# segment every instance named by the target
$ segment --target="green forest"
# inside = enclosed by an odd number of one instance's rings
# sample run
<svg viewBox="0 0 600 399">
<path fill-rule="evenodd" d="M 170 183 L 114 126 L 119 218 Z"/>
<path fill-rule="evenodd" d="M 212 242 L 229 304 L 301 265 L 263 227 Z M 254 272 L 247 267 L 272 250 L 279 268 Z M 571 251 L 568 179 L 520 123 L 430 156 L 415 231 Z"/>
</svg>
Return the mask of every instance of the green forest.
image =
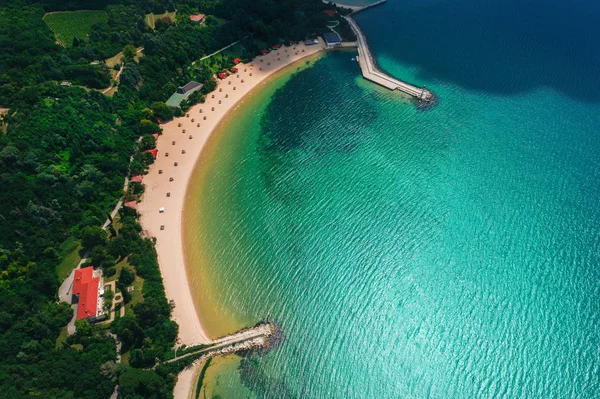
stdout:
<svg viewBox="0 0 600 399">
<path fill-rule="evenodd" d="M 171 398 L 177 372 L 186 365 L 154 365 L 171 354 L 179 327 L 170 318 L 171 309 L 164 291 L 153 240 L 141 237 L 136 211 L 124 207 L 106 231 L 100 227 L 120 198 L 138 199 L 144 187 L 135 183 L 123 194 L 124 178 L 145 172 L 154 158 L 143 151 L 154 147 L 153 133 L 161 133 L 160 122 L 177 116 L 215 87 L 212 64 L 191 66 L 195 60 L 241 38 L 243 58 L 251 58 L 260 51 L 258 43 L 279 43 L 306 38 L 324 32 L 331 18 L 321 11 L 336 8 L 316 0 L 250 0 L 71 0 L 65 1 L 1 0 L 0 5 L 0 107 L 9 109 L 0 122 L 0 327 L 0 396 L 10 398 L 108 398 L 118 384 L 119 398 Z M 77 321 L 77 333 L 66 338 L 65 327 L 74 314 L 70 306 L 58 301 L 59 271 L 69 267 L 74 254 L 62 249 L 70 245 L 82 254 L 89 253 L 88 264 L 102 269 L 105 276 L 116 276 L 117 289 L 123 297 L 127 312 L 104 326 Z M 204 83 L 203 90 L 175 110 L 163 104 L 174 91 L 193 78 Z M 103 61 L 122 53 L 122 73 L 113 96 L 104 95 L 101 89 L 111 86 L 111 69 Z M 48 12 L 98 10 L 80 26 L 65 13 L 48 24 L 43 18 Z M 145 22 L 145 14 L 176 12 L 176 21 L 156 19 L 153 29 Z M 126 289 L 136 278 L 143 279 L 142 297 L 134 303 Z M 203 25 L 190 21 L 189 15 L 200 12 L 209 15 Z M 73 41 L 62 44 L 51 28 L 61 30 Z M 116 336 L 121 343 L 122 362 L 117 362 Z M 135 48 L 143 48 L 143 56 L 136 57 Z"/>
</svg>

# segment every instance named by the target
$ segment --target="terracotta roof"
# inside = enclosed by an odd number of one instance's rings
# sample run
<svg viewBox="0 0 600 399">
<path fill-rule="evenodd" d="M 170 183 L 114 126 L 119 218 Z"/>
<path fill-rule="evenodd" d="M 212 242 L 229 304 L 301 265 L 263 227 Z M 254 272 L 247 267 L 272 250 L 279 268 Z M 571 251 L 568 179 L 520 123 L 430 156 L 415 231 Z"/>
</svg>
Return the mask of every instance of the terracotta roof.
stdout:
<svg viewBox="0 0 600 399">
<path fill-rule="evenodd" d="M 203 14 L 199 13 L 201 14 L 190 15 L 190 20 L 194 21 L 195 22 L 200 22 L 205 18 L 205 14 Z"/>
<path fill-rule="evenodd" d="M 272 46 L 272 48 L 278 50 L 276 49 L 280 49 L 282 45 L 280 44 L 276 44 Z"/>
<path fill-rule="evenodd" d="M 73 295 L 78 295 L 78 299 L 77 320 L 85 319 L 92 316 L 96 316 L 97 308 L 99 281 L 99 277 L 93 277 L 93 266 L 75 270 L 73 290 Z"/>
<path fill-rule="evenodd" d="M 241 63 L 241 59 L 240 58 L 236 58 L 233 60 L 234 64 L 236 64 Z"/>
<path fill-rule="evenodd" d="M 266 49 L 262 49 L 264 50 L 261 50 L 262 55 L 263 54 L 267 54 L 269 51 Z"/>
<path fill-rule="evenodd" d="M 141 183 L 143 180 L 143 176 L 141 175 L 135 175 L 137 176 L 133 176 L 130 181 L 133 183 Z"/>
<path fill-rule="evenodd" d="M 223 73 L 219 73 L 218 76 L 220 79 L 223 79 L 227 77 L 227 74 Z"/>
<path fill-rule="evenodd" d="M 234 67 L 233 67 L 229 70 L 232 70 L 230 71 L 236 73 L 238 72 L 238 68 Z"/>
<path fill-rule="evenodd" d="M 125 206 L 133 209 L 137 209 L 137 201 L 134 200 L 134 201 L 125 202 L 124 205 Z"/>
<path fill-rule="evenodd" d="M 158 133 L 154 133 L 153 136 L 155 140 L 157 140 L 159 136 L 159 134 Z"/>
</svg>

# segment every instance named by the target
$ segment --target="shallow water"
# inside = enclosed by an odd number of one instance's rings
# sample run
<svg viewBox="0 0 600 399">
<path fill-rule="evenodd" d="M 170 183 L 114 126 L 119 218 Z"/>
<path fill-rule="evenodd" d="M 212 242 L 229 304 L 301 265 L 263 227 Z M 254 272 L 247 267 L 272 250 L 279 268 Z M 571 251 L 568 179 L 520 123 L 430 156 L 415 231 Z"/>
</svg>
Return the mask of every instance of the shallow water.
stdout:
<svg viewBox="0 0 600 399">
<path fill-rule="evenodd" d="M 263 397 L 346 398 L 598 397 L 600 256 L 600 51 L 592 42 L 598 39 L 597 5 L 582 1 L 569 5 L 525 1 L 479 2 L 466 1 L 392 1 L 357 16 L 381 67 L 393 75 L 432 89 L 440 100 L 434 110 L 422 111 L 397 96 L 362 81 L 352 53 L 332 53 L 289 80 L 283 79 L 240 108 L 204 154 L 190 204 L 194 217 L 185 229 L 193 252 L 190 268 L 201 312 L 215 335 L 268 318 L 281 325 L 286 338 L 279 348 L 263 356 L 250 356 L 235 373 L 245 385 L 238 397 Z"/>
</svg>

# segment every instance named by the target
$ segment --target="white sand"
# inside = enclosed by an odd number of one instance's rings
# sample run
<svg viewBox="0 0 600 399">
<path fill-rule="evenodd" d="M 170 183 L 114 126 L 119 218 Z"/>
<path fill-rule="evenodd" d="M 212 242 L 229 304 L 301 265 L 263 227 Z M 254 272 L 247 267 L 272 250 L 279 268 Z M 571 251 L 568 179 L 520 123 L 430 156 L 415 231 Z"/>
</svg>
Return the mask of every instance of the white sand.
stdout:
<svg viewBox="0 0 600 399">
<path fill-rule="evenodd" d="M 173 394 L 175 399 L 194 399 L 195 390 L 198 380 L 200 371 L 205 361 L 199 362 L 197 361 L 185 369 L 178 375 L 176 385 L 175 385 Z"/>
<path fill-rule="evenodd" d="M 142 201 L 138 206 L 143 228 L 156 238 L 156 248 L 167 297 L 175 301 L 175 306 L 172 317 L 179 325 L 179 344 L 193 345 L 210 341 L 198 318 L 188 282 L 184 260 L 182 236 L 182 215 L 188 182 L 197 161 L 205 144 L 217 125 L 229 110 L 233 109 L 238 101 L 269 76 L 278 70 L 300 59 L 324 50 L 323 42 L 310 46 L 300 44 L 290 47 L 283 47 L 266 55 L 255 58 L 251 64 L 237 64 L 238 72 L 219 82 L 216 90 L 206 96 L 206 102 L 192 107 L 188 112 L 189 117 L 178 118 L 163 125 L 163 134 L 157 139 L 158 157 L 144 178 L 145 190 Z M 158 212 L 161 207 L 166 208 L 163 213 Z M 164 230 L 159 229 L 164 224 Z M 174 162 L 179 163 L 175 168 Z M 171 177 L 175 180 L 170 182 Z"/>
</svg>

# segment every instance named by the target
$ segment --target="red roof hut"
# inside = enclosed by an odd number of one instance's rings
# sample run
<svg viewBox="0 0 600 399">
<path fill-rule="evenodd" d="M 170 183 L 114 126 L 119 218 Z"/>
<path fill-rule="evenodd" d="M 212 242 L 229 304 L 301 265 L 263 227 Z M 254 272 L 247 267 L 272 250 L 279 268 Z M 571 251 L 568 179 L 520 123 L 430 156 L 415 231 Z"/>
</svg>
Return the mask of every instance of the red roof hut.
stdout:
<svg viewBox="0 0 600 399">
<path fill-rule="evenodd" d="M 225 79 L 227 76 L 227 74 L 225 73 L 219 73 L 218 76 L 220 79 Z"/>
<path fill-rule="evenodd" d="M 234 67 L 233 66 L 230 70 L 232 71 L 230 72 L 236 73 L 238 72 L 238 68 Z"/>
<path fill-rule="evenodd" d="M 125 202 L 124 205 L 125 206 L 135 210 L 137 210 L 137 201 L 135 200 L 127 202 Z"/>
<path fill-rule="evenodd" d="M 155 149 L 152 149 L 144 151 L 144 153 L 148 153 L 152 154 L 153 158 L 156 159 L 158 154 L 158 149 L 154 148 Z"/>
<path fill-rule="evenodd" d="M 327 14 L 330 17 L 334 17 L 336 13 L 334 10 L 323 10 L 323 13 Z"/>
<path fill-rule="evenodd" d="M 242 60 L 239 58 L 235 58 L 233 61 L 234 64 L 238 64 L 241 63 Z"/>
<path fill-rule="evenodd" d="M 276 44 L 272 46 L 272 49 L 277 50 L 278 50 L 283 46 L 280 44 Z"/>
<path fill-rule="evenodd" d="M 201 14 L 190 15 L 190 20 L 196 22 L 202 22 L 204 20 L 205 16 L 205 14 L 203 14 L 199 13 Z"/>
<path fill-rule="evenodd" d="M 264 55 L 269 53 L 270 52 L 266 49 L 262 49 L 264 50 L 261 50 L 261 53 Z"/>
<path fill-rule="evenodd" d="M 143 180 L 143 176 L 141 175 L 135 175 L 137 176 L 133 176 L 130 181 L 133 183 L 142 183 Z"/>
<path fill-rule="evenodd" d="M 74 302 L 78 303 L 76 320 L 85 319 L 89 317 L 96 316 L 97 310 L 99 279 L 98 277 L 93 277 L 93 268 L 92 266 L 75 270 L 73 289 L 72 294 L 75 298 Z"/>
<path fill-rule="evenodd" d="M 158 133 L 154 133 L 153 136 L 155 140 L 157 140 L 159 136 L 159 134 Z"/>
</svg>

